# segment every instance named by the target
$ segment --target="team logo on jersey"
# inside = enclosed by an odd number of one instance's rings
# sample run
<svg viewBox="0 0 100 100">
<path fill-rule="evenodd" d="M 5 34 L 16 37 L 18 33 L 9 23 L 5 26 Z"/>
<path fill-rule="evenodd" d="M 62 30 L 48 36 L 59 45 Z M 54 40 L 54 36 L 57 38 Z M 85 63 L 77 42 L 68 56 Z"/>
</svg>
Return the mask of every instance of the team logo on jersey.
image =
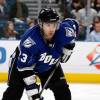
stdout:
<svg viewBox="0 0 100 100">
<path fill-rule="evenodd" d="M 94 65 L 97 69 L 100 69 L 100 44 L 96 46 L 96 47 L 91 53 L 87 55 L 88 60 L 90 61 L 90 65 Z"/>
<path fill-rule="evenodd" d="M 76 37 L 76 34 L 72 28 L 66 27 L 65 26 L 66 36 L 70 37 L 74 36 L 72 37 Z"/>
<path fill-rule="evenodd" d="M 29 48 L 33 45 L 37 44 L 35 43 L 30 37 L 26 39 L 23 44 L 25 46 L 23 47 Z"/>
<path fill-rule="evenodd" d="M 56 59 L 51 56 L 53 55 L 49 55 L 46 53 L 44 53 L 40 55 L 40 57 L 39 61 L 43 61 L 43 63 L 48 63 L 50 65 L 56 64 L 59 59 L 60 58 Z"/>
</svg>

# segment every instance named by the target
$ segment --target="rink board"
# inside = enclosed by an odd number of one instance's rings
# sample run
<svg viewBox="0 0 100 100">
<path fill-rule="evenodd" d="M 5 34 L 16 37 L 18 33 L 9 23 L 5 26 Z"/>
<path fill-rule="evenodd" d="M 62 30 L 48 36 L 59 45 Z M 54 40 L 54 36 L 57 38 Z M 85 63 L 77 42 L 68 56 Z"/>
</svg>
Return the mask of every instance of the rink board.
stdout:
<svg viewBox="0 0 100 100">
<path fill-rule="evenodd" d="M 71 82 L 88 83 L 100 83 L 100 42 L 76 42 L 76 45 L 74 49 L 73 53 L 71 57 L 67 63 L 61 64 L 62 67 L 64 71 L 66 79 L 69 81 L 67 82 Z M 8 68 L 9 58 L 11 54 L 12 54 L 16 47 L 19 43 L 19 41 L 0 41 L 0 82 L 5 81 L 7 81 L 7 74 L 9 67 Z"/>
<path fill-rule="evenodd" d="M 78 73 L 71 74 L 73 73 L 69 74 L 70 73 L 65 73 L 65 77 L 68 82 L 71 83 L 100 83 L 100 74 L 76 74 Z M 8 74 L 6 73 L 0 73 L 0 82 L 6 82 L 8 77 Z"/>
</svg>

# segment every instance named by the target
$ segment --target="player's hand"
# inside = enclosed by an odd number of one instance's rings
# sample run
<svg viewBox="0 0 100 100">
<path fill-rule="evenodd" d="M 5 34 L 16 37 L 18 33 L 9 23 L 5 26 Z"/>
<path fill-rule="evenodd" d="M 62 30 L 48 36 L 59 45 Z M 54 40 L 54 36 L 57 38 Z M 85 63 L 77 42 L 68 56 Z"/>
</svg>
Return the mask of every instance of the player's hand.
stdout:
<svg viewBox="0 0 100 100">
<path fill-rule="evenodd" d="M 70 57 L 73 52 L 74 46 L 75 48 L 75 43 L 72 43 L 65 45 L 62 50 L 63 50 L 63 54 L 61 58 L 61 62 L 64 63 L 66 63 Z"/>
</svg>

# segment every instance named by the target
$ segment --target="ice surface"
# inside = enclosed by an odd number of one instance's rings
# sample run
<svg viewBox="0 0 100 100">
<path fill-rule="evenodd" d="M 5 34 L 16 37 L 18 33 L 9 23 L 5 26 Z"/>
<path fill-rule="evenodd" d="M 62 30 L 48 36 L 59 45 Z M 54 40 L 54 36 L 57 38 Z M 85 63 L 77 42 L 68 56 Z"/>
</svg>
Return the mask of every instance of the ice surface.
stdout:
<svg viewBox="0 0 100 100">
<path fill-rule="evenodd" d="M 100 100 L 100 84 L 69 84 L 72 95 L 72 100 Z M 52 91 L 48 89 L 49 90 L 45 90 L 42 95 L 44 96 L 44 100 L 55 100 L 53 95 Z M 0 83 L 0 100 L 1 100 L 3 92 L 4 92 L 7 87 L 6 83 Z M 25 90 L 23 96 L 21 100 L 28 100 L 26 95 L 25 92 Z"/>
</svg>

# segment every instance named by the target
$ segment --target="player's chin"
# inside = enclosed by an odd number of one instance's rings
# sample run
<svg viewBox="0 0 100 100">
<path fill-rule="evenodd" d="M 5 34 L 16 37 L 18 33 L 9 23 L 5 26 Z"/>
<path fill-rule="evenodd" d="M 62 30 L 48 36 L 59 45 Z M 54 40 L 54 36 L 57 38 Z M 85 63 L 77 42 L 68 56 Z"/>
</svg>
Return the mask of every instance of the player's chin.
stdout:
<svg viewBox="0 0 100 100">
<path fill-rule="evenodd" d="M 54 35 L 51 35 L 47 38 L 52 39 Z"/>
<path fill-rule="evenodd" d="M 49 36 L 48 35 L 47 40 L 52 40 L 53 36 Z"/>
</svg>

